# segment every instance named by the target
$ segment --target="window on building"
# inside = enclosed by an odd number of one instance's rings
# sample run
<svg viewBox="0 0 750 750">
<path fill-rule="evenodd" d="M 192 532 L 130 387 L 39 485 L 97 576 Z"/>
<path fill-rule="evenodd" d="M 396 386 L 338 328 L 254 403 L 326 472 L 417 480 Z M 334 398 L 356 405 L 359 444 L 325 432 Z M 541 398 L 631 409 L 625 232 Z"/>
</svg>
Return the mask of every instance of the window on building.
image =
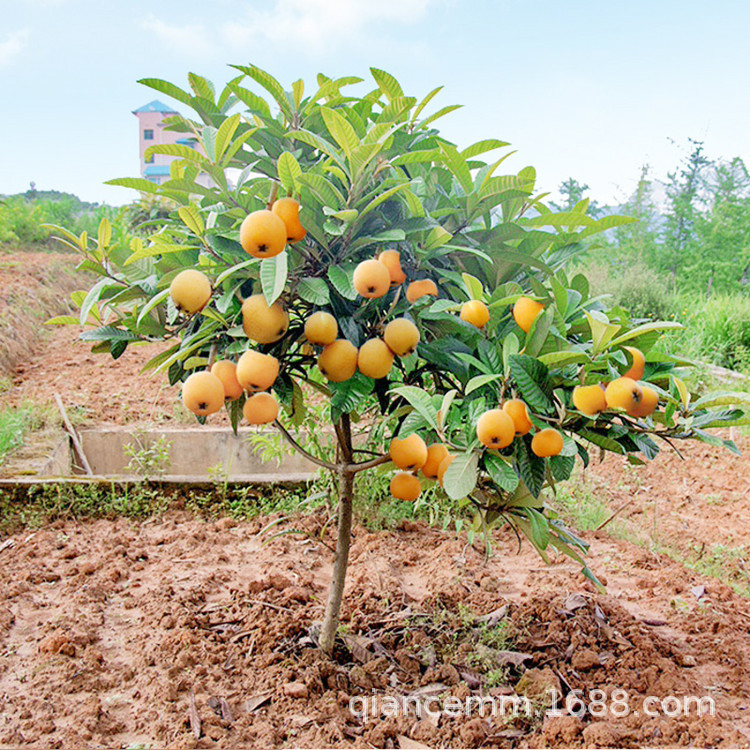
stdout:
<svg viewBox="0 0 750 750">
<path fill-rule="evenodd" d="M 153 140 L 154 138 L 154 133 L 153 129 L 144 129 L 143 134 L 144 140 Z"/>
<path fill-rule="evenodd" d="M 145 158 L 145 163 L 150 164 L 154 163 L 154 155 L 152 154 Z"/>
</svg>

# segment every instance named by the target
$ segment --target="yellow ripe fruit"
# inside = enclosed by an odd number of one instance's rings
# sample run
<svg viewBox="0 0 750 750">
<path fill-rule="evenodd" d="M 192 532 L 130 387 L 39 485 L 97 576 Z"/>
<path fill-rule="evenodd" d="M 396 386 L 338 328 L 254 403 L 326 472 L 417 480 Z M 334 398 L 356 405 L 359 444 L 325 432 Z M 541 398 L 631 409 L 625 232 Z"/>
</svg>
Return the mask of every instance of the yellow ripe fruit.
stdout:
<svg viewBox="0 0 750 750">
<path fill-rule="evenodd" d="M 485 303 L 479 300 L 470 300 L 462 305 L 460 313 L 460 318 L 466 322 L 480 329 L 484 327 L 489 320 L 490 316 L 489 310 Z"/>
<path fill-rule="evenodd" d="M 531 446 L 532 452 L 539 457 L 550 457 L 559 455 L 563 448 L 563 435 L 555 429 L 547 428 L 538 432 L 533 436 Z"/>
<path fill-rule="evenodd" d="M 419 331 L 414 323 L 405 318 L 397 318 L 386 325 L 384 332 L 384 339 L 386 344 L 393 353 L 401 357 L 410 355 L 415 351 L 420 338 Z"/>
<path fill-rule="evenodd" d="M 360 348 L 358 354 L 358 367 L 360 372 L 366 376 L 375 379 L 386 377 L 392 368 L 394 356 L 384 341 L 378 338 L 367 340 Z"/>
<path fill-rule="evenodd" d="M 642 399 L 643 393 L 642 389 L 635 380 L 625 377 L 621 377 L 607 384 L 605 392 L 605 399 L 608 408 L 619 408 L 629 412 L 637 407 L 640 403 Z"/>
<path fill-rule="evenodd" d="M 266 424 L 272 422 L 277 418 L 279 410 L 279 405 L 275 398 L 272 394 L 265 392 L 260 392 L 252 395 L 247 399 L 243 407 L 243 415 L 247 422 L 252 425 Z"/>
<path fill-rule="evenodd" d="M 393 249 L 384 251 L 378 256 L 378 260 L 385 265 L 388 269 L 390 277 L 390 282 L 392 286 L 396 286 L 405 282 L 406 276 L 401 266 L 399 252 Z"/>
<path fill-rule="evenodd" d="M 573 404 L 576 409 L 586 415 L 592 417 L 608 408 L 605 396 L 605 392 L 599 385 L 577 386 L 573 392 Z"/>
<path fill-rule="evenodd" d="M 435 283 L 432 279 L 421 279 L 411 282 L 407 288 L 406 295 L 407 299 L 410 304 L 414 304 L 417 300 L 426 295 L 437 296 L 438 294 L 438 289 Z"/>
<path fill-rule="evenodd" d="M 243 392 L 243 388 L 238 381 L 236 375 L 237 367 L 235 363 L 228 360 L 218 360 L 211 366 L 211 373 L 217 376 L 222 383 L 226 400 L 235 400 L 241 396 Z"/>
<path fill-rule="evenodd" d="M 378 298 L 384 296 L 390 288 L 391 282 L 391 278 L 389 270 L 387 266 L 379 260 L 373 259 L 363 261 L 356 267 L 353 277 L 353 284 L 358 294 L 363 297 L 368 298 Z"/>
<path fill-rule="evenodd" d="M 438 473 L 437 477 L 440 485 L 443 486 L 444 478 L 447 471 L 449 467 L 455 458 L 455 456 L 450 454 L 444 458 L 440 464 L 438 469 Z"/>
<path fill-rule="evenodd" d="M 258 258 L 269 258 L 280 254 L 285 248 L 287 241 L 287 229 L 283 220 L 273 212 L 265 209 L 250 213 L 243 221 L 240 228 L 240 242 L 244 250 L 249 254 Z"/>
<path fill-rule="evenodd" d="M 332 343 L 336 338 L 338 334 L 338 325 L 334 316 L 327 312 L 319 311 L 312 314 L 306 321 L 304 330 L 307 340 L 313 344 L 325 346 Z"/>
<path fill-rule="evenodd" d="M 516 435 L 525 435 L 531 430 L 533 425 L 529 418 L 526 403 L 519 399 L 510 399 L 503 404 L 502 409 L 513 420 Z"/>
<path fill-rule="evenodd" d="M 544 310 L 544 305 L 528 297 L 522 297 L 518 299 L 513 308 L 513 316 L 517 324 L 525 333 L 529 332 L 537 316 Z"/>
<path fill-rule="evenodd" d="M 445 458 L 449 456 L 447 448 L 442 443 L 432 443 L 427 450 L 427 459 L 422 468 L 422 472 L 425 477 L 432 479 L 437 478 L 440 465 Z"/>
<path fill-rule="evenodd" d="M 636 381 L 642 380 L 645 370 L 645 356 L 640 350 L 634 347 L 625 346 L 624 349 L 631 354 L 632 361 L 632 365 L 623 375 L 623 377 L 628 377 Z"/>
<path fill-rule="evenodd" d="M 271 388 L 279 374 L 279 362 L 275 357 L 252 350 L 248 350 L 242 354 L 238 362 L 236 373 L 238 381 L 243 388 L 249 391 L 263 391 Z"/>
<path fill-rule="evenodd" d="M 358 350 L 352 343 L 345 339 L 337 339 L 324 348 L 318 359 L 318 367 L 322 374 L 331 382 L 342 382 L 351 378 L 355 373 L 357 368 Z"/>
<path fill-rule="evenodd" d="M 189 314 L 193 314 L 203 309 L 208 303 L 212 294 L 211 283 L 206 275 L 195 269 L 186 269 L 178 274 L 170 284 L 169 293 L 172 300 L 179 311 Z"/>
<path fill-rule="evenodd" d="M 481 415 L 477 422 L 476 429 L 476 433 L 479 440 L 485 447 L 496 450 L 504 448 L 511 444 L 515 436 L 515 425 L 513 420 L 507 413 L 500 409 L 493 409 L 487 411 Z"/>
<path fill-rule="evenodd" d="M 300 206 L 299 202 L 290 197 L 285 197 L 277 200 L 273 203 L 271 211 L 282 220 L 286 228 L 286 238 L 288 243 L 295 243 L 300 241 L 306 237 L 306 230 L 301 224 L 299 218 L 299 210 Z"/>
<path fill-rule="evenodd" d="M 202 371 L 191 374 L 182 385 L 182 401 L 187 409 L 198 416 L 206 416 L 218 412 L 224 405 L 225 396 L 222 381 L 215 375 L 208 371 Z"/>
<path fill-rule="evenodd" d="M 412 474 L 407 472 L 398 472 L 392 479 L 390 485 L 390 491 L 393 497 L 402 501 L 411 502 L 415 501 L 421 493 L 422 489 L 421 484 L 418 478 Z"/>
<path fill-rule="evenodd" d="M 421 469 L 426 463 L 428 456 L 428 449 L 423 439 L 415 433 L 414 433 L 403 439 L 394 438 L 391 442 L 389 450 L 389 454 L 392 461 L 399 469 L 413 471 Z"/>
<path fill-rule="evenodd" d="M 289 321 L 287 313 L 278 301 L 269 307 L 263 294 L 258 294 L 248 297 L 242 304 L 243 329 L 248 338 L 258 343 L 263 344 L 273 343 L 283 337 L 287 330 Z"/>
<path fill-rule="evenodd" d="M 659 396 L 656 391 L 648 386 L 642 386 L 642 397 L 640 403 L 628 412 L 631 417 L 643 418 L 649 416 L 658 407 Z"/>
</svg>

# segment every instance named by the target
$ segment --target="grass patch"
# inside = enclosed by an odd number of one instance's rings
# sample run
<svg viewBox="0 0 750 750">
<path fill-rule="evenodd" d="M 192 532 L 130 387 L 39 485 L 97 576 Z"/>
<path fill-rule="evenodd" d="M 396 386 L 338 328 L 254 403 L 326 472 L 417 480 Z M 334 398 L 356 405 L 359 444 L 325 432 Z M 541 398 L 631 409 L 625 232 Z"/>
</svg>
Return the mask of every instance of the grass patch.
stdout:
<svg viewBox="0 0 750 750">
<path fill-rule="evenodd" d="M 30 404 L 26 404 L 18 408 L 11 408 L 0 411 L 0 468 L 4 465 L 11 453 L 23 446 L 25 435 L 29 432 L 39 429 L 43 426 L 46 420 L 42 410 Z"/>
</svg>

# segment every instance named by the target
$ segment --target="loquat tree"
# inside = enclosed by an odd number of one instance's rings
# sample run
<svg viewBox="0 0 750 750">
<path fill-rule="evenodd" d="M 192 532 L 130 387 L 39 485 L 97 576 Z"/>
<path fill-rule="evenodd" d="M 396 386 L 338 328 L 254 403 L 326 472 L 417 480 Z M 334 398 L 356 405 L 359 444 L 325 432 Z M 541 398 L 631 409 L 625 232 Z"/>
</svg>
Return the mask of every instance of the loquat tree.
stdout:
<svg viewBox="0 0 750 750">
<path fill-rule="evenodd" d="M 564 211 L 553 211 L 535 191 L 535 169 L 498 174 L 509 153 L 505 142 L 488 138 L 461 149 L 441 136 L 434 123 L 456 106 L 427 111 L 440 87 L 421 99 L 406 95 L 395 77 L 371 68 L 372 79 L 319 77 L 311 95 L 299 79 L 287 90 L 269 73 L 251 65 L 238 65 L 237 74 L 219 93 L 207 79 L 189 74 L 190 92 L 157 78 L 140 81 L 193 111 L 170 118 L 165 125 L 192 138 L 196 145 L 154 145 L 145 154 L 172 157 L 169 179 L 159 186 L 139 177 L 111 180 L 171 207 L 168 217 L 155 220 L 150 237 L 115 235 L 104 220 L 95 239 L 56 228 L 60 240 L 81 254 L 80 268 L 99 277 L 90 289 L 73 294 L 81 315 L 52 321 L 87 326 L 80 338 L 117 359 L 129 345 L 164 341 L 164 349 L 143 368 L 166 373 L 171 384 L 182 382 L 182 401 L 201 421 L 225 407 L 235 431 L 244 417 L 251 424 L 274 424 L 297 451 L 338 478 L 338 532 L 333 574 L 319 644 L 325 653 L 333 653 L 350 545 L 355 477 L 391 461 L 398 470 L 390 484 L 393 496 L 409 503 L 420 496 L 424 482 L 437 483 L 457 508 L 473 511 L 473 531 L 509 524 L 547 559 L 550 549 L 571 556 L 596 583 L 584 560 L 586 544 L 565 526 L 545 501 L 545 492 L 570 476 L 577 458 L 587 465 L 591 448 L 623 454 L 636 465 L 658 453 L 658 442 L 690 438 L 735 447 L 705 430 L 748 420 L 734 404 L 748 401 L 741 393 L 692 398 L 676 368 L 686 363 L 653 350 L 660 331 L 677 326 L 674 322 L 634 324 L 624 309 L 608 309 L 605 298 L 592 295 L 584 275 L 567 276 L 565 265 L 584 239 L 630 221 L 620 216 L 590 217 L 585 199 Z M 301 433 L 310 398 L 326 398 L 336 454 L 315 454 Z"/>
</svg>

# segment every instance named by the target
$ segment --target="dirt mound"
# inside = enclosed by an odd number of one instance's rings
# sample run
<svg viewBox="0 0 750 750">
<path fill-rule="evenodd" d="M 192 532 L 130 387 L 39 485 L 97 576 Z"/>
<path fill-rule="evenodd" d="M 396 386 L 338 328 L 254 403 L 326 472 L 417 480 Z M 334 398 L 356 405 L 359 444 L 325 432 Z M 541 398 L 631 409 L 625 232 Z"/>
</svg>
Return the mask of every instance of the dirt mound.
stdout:
<svg viewBox="0 0 750 750">
<path fill-rule="evenodd" d="M 304 533 L 279 537 L 265 545 L 257 533 L 271 518 L 242 523 L 226 518 L 212 523 L 174 512 L 164 519 L 135 524 L 127 521 L 59 522 L 37 533 L 19 533 L 0 552 L 0 654 L 0 743 L 63 748 L 141 744 L 174 747 L 399 747 L 620 746 L 748 746 L 748 604 L 726 588 L 705 580 L 701 604 L 688 613 L 669 608 L 674 589 L 696 585 L 678 566 L 621 543 L 599 542 L 594 563 L 601 575 L 611 578 L 609 596 L 596 595 L 567 561 L 544 568 L 530 551 L 514 556 L 515 540 L 502 534 L 497 540 L 497 556 L 485 564 L 483 554 L 447 533 L 407 522 L 399 532 L 369 532 L 357 527 L 336 659 L 326 660 L 314 646 L 315 623 L 321 619 L 330 569 L 330 534 L 324 517 L 298 518 L 273 528 Z M 661 700 L 689 696 L 713 698 L 717 715 L 667 715 Z M 637 606 L 631 607 L 619 577 L 630 566 L 629 587 Z M 478 707 L 493 698 L 503 710 L 481 714 Z M 644 699 L 654 695 L 654 716 L 644 716 Z M 527 698 L 532 710 L 508 714 L 507 705 L 524 707 Z M 575 714 L 577 695 L 587 704 L 579 719 Z M 450 700 L 462 708 L 458 714 L 447 714 Z"/>
</svg>

